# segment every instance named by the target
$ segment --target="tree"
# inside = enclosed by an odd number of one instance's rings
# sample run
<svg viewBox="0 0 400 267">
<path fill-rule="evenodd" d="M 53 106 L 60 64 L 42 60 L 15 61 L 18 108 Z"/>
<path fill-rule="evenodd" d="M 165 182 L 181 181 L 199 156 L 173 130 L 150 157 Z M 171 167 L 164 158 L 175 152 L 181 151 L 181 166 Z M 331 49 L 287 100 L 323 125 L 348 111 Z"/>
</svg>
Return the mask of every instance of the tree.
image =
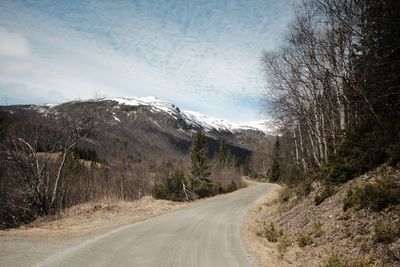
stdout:
<svg viewBox="0 0 400 267">
<path fill-rule="evenodd" d="M 207 154 L 208 152 L 205 138 L 205 134 L 203 128 L 199 128 L 194 136 L 192 145 L 191 150 L 191 172 L 192 176 L 191 179 L 191 183 L 192 191 L 200 197 L 204 197 L 212 195 L 212 185 L 209 176 L 211 173 L 211 168 L 208 162 L 208 158 Z"/>
<path fill-rule="evenodd" d="M 225 140 L 223 138 L 221 141 L 220 139 L 219 148 L 218 159 L 219 167 L 222 168 L 227 166 L 228 164 L 229 159 L 228 158 L 228 152 Z"/>
<path fill-rule="evenodd" d="M 303 174 L 314 169 L 328 168 L 325 172 L 321 172 L 321 178 L 339 181 L 344 181 L 382 163 L 390 157 L 394 158 L 400 148 L 400 122 L 399 65 L 400 49 L 398 42 L 400 35 L 400 2 L 393 0 L 376 1 L 368 0 L 307 0 L 300 3 L 296 10 L 294 20 L 290 25 L 285 44 L 279 49 L 266 52 L 263 58 L 263 64 L 267 76 L 269 90 L 266 101 L 274 112 L 273 116 L 280 122 L 282 138 L 288 141 L 283 143 L 284 163 L 279 168 L 298 170 Z"/>
<path fill-rule="evenodd" d="M 67 189 L 64 182 L 66 173 L 65 172 L 68 162 L 72 160 L 72 155 L 79 142 L 91 133 L 94 123 L 94 113 L 87 109 L 81 109 L 78 107 L 60 106 L 58 112 L 49 113 L 44 116 L 40 114 L 33 114 L 25 120 L 23 129 L 20 126 L 22 122 L 19 121 L 10 126 L 6 140 L 4 150 L 7 151 L 8 159 L 7 165 L 14 176 L 22 182 L 26 188 L 23 193 L 25 198 L 30 200 L 31 204 L 29 208 L 35 210 L 41 215 L 45 215 L 56 212 L 62 208 L 62 204 L 66 195 Z"/>
<path fill-rule="evenodd" d="M 177 169 L 170 173 L 166 180 L 164 184 L 156 184 L 154 190 L 154 194 L 156 198 L 165 199 L 175 201 L 189 201 L 189 195 L 186 186 L 186 179 L 183 172 L 179 167 Z"/>
<path fill-rule="evenodd" d="M 273 182 L 277 182 L 279 179 L 281 175 L 280 166 L 280 150 L 279 137 L 277 137 L 276 140 L 274 148 L 273 162 L 271 167 L 270 176 L 270 181 Z"/>
</svg>

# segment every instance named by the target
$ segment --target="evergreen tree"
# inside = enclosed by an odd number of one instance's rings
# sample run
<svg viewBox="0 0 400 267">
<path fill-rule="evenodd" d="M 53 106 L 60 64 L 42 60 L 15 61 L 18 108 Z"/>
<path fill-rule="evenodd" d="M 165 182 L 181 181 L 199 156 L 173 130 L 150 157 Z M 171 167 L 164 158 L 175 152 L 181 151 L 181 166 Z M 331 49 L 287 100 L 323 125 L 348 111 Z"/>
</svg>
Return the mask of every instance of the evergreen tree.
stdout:
<svg viewBox="0 0 400 267">
<path fill-rule="evenodd" d="M 280 157 L 280 148 L 279 137 L 277 137 L 274 148 L 273 162 L 271 167 L 270 176 L 270 180 L 271 182 L 275 182 L 279 180 L 281 174 L 280 171 L 280 163 L 279 165 Z"/>
<path fill-rule="evenodd" d="M 195 136 L 194 135 L 191 151 L 191 169 L 192 179 L 191 181 L 192 191 L 196 193 L 200 197 L 204 197 L 212 195 L 212 185 L 209 179 L 209 175 L 211 174 L 211 168 L 208 162 L 207 154 L 208 152 L 205 138 L 205 134 L 203 128 L 199 128 Z"/>
<path fill-rule="evenodd" d="M 245 162 L 244 166 L 243 173 L 245 176 L 251 176 L 250 160 L 250 156 L 247 156 Z"/>
<path fill-rule="evenodd" d="M 220 139 L 219 150 L 218 159 L 219 167 L 222 168 L 226 166 L 227 166 L 228 160 L 228 152 L 225 140 L 223 138 L 221 141 Z"/>
<path fill-rule="evenodd" d="M 175 201 L 181 201 L 188 200 L 188 196 L 184 189 L 183 185 L 186 184 L 186 179 L 185 179 L 183 171 L 179 168 L 178 168 L 174 170 L 176 171 L 171 172 L 164 183 L 162 184 L 156 184 L 154 190 L 154 194 L 155 198 L 161 199 L 165 199 Z"/>
</svg>

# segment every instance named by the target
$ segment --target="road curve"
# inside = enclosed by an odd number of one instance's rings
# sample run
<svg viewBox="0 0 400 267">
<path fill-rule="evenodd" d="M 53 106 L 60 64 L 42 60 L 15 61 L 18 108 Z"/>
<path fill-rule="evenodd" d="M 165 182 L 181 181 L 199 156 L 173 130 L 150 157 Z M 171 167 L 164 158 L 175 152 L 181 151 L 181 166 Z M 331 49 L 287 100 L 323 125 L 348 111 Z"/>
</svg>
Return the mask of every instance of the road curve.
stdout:
<svg viewBox="0 0 400 267">
<path fill-rule="evenodd" d="M 251 203 L 271 190 L 271 185 L 263 183 L 242 191 L 232 193 L 222 197 L 198 203 L 190 207 L 117 229 L 106 234 L 84 242 L 76 246 L 68 248 L 62 252 L 49 257 L 35 266 L 159 266 L 165 267 L 172 266 L 177 267 L 200 266 L 250 266 L 250 259 L 245 250 L 241 241 L 239 232 L 240 225 Z"/>
</svg>

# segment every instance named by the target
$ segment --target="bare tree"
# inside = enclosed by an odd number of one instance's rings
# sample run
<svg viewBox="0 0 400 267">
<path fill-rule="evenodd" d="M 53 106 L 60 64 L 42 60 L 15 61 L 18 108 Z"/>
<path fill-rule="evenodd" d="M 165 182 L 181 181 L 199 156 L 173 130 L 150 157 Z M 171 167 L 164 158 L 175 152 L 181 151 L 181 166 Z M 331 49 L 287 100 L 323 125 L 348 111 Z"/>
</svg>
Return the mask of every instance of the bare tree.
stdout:
<svg viewBox="0 0 400 267">
<path fill-rule="evenodd" d="M 65 107 L 61 106 L 62 112 L 56 110 L 43 116 L 39 114 L 31 114 L 22 128 L 20 122 L 14 124 L 10 129 L 6 143 L 7 144 L 6 151 L 9 163 L 13 168 L 15 172 L 29 188 L 29 192 L 26 192 L 27 197 L 32 198 L 32 204 L 38 208 L 40 214 L 48 214 L 58 210 L 62 201 L 64 185 L 65 169 L 67 162 L 71 157 L 73 151 L 81 140 L 87 137 L 93 128 L 94 116 L 93 112 L 69 106 Z"/>
</svg>

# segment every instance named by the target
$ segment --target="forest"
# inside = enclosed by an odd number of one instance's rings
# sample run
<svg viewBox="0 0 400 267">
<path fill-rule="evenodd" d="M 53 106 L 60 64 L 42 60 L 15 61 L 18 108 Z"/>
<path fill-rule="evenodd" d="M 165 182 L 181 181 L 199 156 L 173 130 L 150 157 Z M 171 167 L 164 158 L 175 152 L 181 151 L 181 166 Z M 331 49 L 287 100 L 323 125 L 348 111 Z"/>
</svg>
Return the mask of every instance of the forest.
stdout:
<svg viewBox="0 0 400 267">
<path fill-rule="evenodd" d="M 265 93 L 265 103 L 272 106 L 273 116 L 281 126 L 280 133 L 281 144 L 278 152 L 273 157 L 280 160 L 281 178 L 289 184 L 303 182 L 307 176 L 331 184 L 344 182 L 385 162 L 389 162 L 393 166 L 398 164 L 400 159 L 400 79 L 399 72 L 400 48 L 398 43 L 400 31 L 399 1 L 361 1 L 333 0 L 325 1 L 313 0 L 302 2 L 296 10 L 296 15 L 285 38 L 285 44 L 277 50 L 266 51 L 262 59 L 269 90 Z"/>
</svg>

